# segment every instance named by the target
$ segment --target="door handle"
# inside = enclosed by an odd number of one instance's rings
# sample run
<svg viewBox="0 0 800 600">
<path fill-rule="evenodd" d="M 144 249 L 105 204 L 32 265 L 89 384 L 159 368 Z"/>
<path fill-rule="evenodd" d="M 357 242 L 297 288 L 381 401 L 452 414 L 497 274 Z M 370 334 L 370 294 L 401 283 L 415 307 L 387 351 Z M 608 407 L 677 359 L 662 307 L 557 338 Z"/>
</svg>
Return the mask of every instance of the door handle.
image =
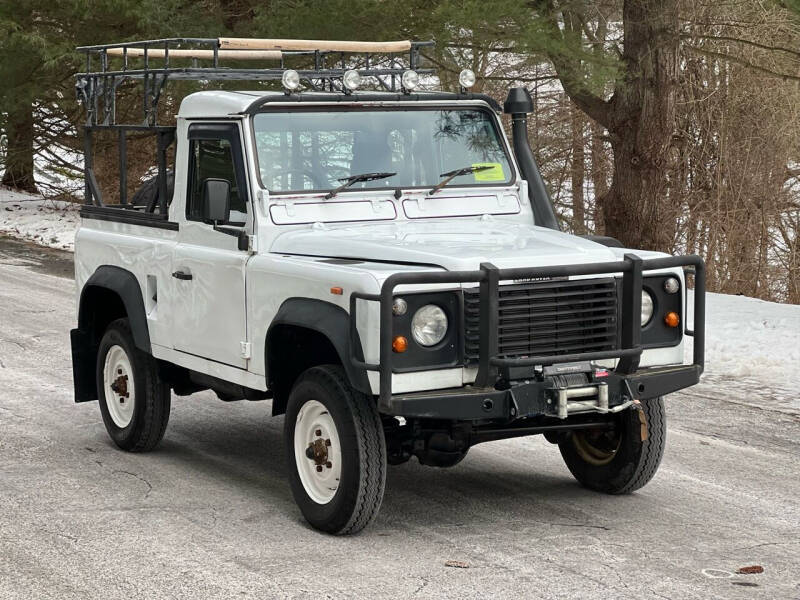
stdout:
<svg viewBox="0 0 800 600">
<path fill-rule="evenodd" d="M 193 279 L 193 277 L 191 273 L 187 273 L 182 271 L 177 271 L 172 273 L 172 276 L 180 280 L 188 281 Z"/>
</svg>

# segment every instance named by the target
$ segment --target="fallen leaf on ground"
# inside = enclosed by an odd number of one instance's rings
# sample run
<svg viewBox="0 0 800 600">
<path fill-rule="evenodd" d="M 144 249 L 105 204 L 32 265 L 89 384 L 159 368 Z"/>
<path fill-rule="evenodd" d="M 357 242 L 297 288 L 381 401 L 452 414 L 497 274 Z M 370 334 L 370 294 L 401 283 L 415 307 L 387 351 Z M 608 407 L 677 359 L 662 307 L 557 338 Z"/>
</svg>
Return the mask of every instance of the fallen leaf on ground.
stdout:
<svg viewBox="0 0 800 600">
<path fill-rule="evenodd" d="M 461 561 L 453 560 L 449 560 L 444 563 L 446 567 L 462 568 L 463 569 L 469 568 L 469 564 L 465 562 Z"/>
<path fill-rule="evenodd" d="M 739 574 L 758 574 L 764 572 L 764 568 L 759 565 L 748 566 L 740 567 L 736 572 Z"/>
</svg>

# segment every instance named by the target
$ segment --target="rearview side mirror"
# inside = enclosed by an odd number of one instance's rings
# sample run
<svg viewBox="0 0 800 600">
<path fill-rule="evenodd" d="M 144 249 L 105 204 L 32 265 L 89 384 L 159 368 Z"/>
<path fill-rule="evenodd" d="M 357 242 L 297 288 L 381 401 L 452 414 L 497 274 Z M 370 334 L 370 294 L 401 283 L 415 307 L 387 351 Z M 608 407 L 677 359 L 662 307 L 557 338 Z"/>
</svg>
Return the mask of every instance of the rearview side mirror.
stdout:
<svg viewBox="0 0 800 600">
<path fill-rule="evenodd" d="M 202 212 L 204 221 L 216 224 L 229 222 L 230 217 L 230 194 L 231 186 L 229 181 L 222 179 L 208 178 L 203 181 L 202 188 Z"/>
</svg>

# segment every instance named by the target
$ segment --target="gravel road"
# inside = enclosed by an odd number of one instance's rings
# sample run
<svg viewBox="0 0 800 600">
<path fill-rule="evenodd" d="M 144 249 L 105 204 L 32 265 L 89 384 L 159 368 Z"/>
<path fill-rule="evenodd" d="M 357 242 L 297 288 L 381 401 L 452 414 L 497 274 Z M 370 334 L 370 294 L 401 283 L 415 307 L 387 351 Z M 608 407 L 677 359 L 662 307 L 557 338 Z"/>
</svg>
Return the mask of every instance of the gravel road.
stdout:
<svg viewBox="0 0 800 600">
<path fill-rule="evenodd" d="M 165 442 L 155 452 L 140 456 L 117 451 L 105 433 L 97 403 L 73 404 L 68 333 L 74 322 L 74 285 L 70 277 L 70 254 L 41 250 L 0 237 L 0 598 L 51 598 L 370 597 L 681 598 L 800 598 L 800 415 L 792 411 L 758 407 L 758 390 L 744 389 L 734 380 L 668 397 L 669 435 L 661 470 L 650 484 L 631 496 L 609 497 L 582 490 L 570 476 L 556 448 L 538 437 L 475 446 L 465 461 L 451 470 L 436 470 L 411 463 L 390 469 L 383 509 L 373 526 L 354 538 L 331 538 L 310 530 L 294 505 L 286 479 L 281 434 L 283 419 L 269 417 L 269 401 L 224 403 L 208 392 L 174 400 Z M 763 574 L 736 574 L 738 567 L 762 565 Z M 468 568 L 447 567 L 446 561 L 462 561 Z"/>
</svg>

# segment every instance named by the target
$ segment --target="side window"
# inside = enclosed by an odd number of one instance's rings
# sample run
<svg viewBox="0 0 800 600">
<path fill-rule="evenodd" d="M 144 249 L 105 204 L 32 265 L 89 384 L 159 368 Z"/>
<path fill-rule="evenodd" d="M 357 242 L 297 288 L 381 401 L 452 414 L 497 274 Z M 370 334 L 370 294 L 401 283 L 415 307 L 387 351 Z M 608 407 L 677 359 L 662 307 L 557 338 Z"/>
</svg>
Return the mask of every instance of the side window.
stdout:
<svg viewBox="0 0 800 600">
<path fill-rule="evenodd" d="M 203 182 L 207 179 L 223 179 L 229 181 L 231 185 L 230 205 L 231 211 L 229 225 L 244 225 L 247 215 L 247 206 L 246 195 L 242 189 L 235 165 L 231 144 L 228 139 L 192 139 L 190 149 L 190 187 L 187 208 L 187 218 L 194 220 L 202 220 L 202 192 Z"/>
</svg>

